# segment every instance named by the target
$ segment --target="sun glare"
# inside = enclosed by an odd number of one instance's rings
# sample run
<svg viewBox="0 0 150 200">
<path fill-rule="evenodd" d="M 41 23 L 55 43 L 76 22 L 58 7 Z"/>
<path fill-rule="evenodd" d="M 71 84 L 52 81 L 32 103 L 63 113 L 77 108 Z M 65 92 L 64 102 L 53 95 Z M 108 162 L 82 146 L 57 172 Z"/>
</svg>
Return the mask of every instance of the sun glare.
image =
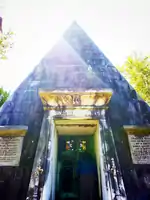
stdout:
<svg viewBox="0 0 150 200">
<path fill-rule="evenodd" d="M 61 36 L 67 27 L 71 24 L 73 20 L 73 16 L 69 9 L 64 8 L 66 6 L 59 3 L 52 4 L 45 1 L 48 4 L 34 5 L 28 4 L 16 7 L 12 6 L 5 7 L 3 10 L 3 28 L 5 32 L 10 28 L 15 33 L 14 38 L 14 45 L 13 49 L 9 52 L 8 56 L 8 60 L 7 60 L 1 64 L 4 75 L 0 74 L 0 86 L 1 84 L 5 85 L 5 88 L 9 90 L 14 90 L 27 76 L 40 61 L 50 49 L 54 46 Z M 11 80 L 13 78 L 12 82 L 11 87 L 7 80 Z M 5 78 L 7 73 L 7 79 Z M 31 6 L 29 10 L 29 5 Z"/>
</svg>

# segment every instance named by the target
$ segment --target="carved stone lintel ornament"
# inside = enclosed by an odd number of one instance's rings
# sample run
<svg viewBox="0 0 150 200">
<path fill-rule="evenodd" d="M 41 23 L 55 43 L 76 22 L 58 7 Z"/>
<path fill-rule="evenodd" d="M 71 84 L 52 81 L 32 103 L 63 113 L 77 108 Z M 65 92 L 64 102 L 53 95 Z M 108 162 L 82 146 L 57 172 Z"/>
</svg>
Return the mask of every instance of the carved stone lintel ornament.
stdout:
<svg viewBox="0 0 150 200">
<path fill-rule="evenodd" d="M 60 106 L 72 107 L 79 106 L 99 106 L 97 107 L 103 106 L 108 104 L 112 95 L 112 91 L 108 90 L 104 91 L 84 91 L 80 92 L 68 91 L 42 91 L 42 89 L 39 93 L 41 99 L 43 104 L 44 109 L 46 110 L 59 105 Z"/>
<path fill-rule="evenodd" d="M 78 106 L 81 105 L 81 96 L 79 95 L 73 95 L 73 104 L 74 106 Z"/>
</svg>

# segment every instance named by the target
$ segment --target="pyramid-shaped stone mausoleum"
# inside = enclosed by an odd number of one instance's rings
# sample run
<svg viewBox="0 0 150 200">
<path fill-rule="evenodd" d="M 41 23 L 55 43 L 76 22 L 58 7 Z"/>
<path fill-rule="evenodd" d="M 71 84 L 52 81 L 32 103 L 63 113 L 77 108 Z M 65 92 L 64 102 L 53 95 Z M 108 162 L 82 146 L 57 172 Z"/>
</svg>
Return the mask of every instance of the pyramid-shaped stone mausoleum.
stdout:
<svg viewBox="0 0 150 200">
<path fill-rule="evenodd" d="M 17 200 L 34 199 L 53 200 L 58 198 L 63 199 L 71 197 L 78 200 L 79 196 L 76 187 L 76 178 L 75 171 L 76 162 L 80 156 L 86 149 L 95 156 L 98 176 L 97 195 L 99 199 L 107 200 L 124 199 L 130 200 L 137 199 L 148 191 L 150 180 L 150 108 L 143 100 L 138 97 L 135 91 L 118 71 L 75 21 L 68 29 L 57 43 L 35 68 L 31 74 L 23 81 L 13 94 L 0 109 L 0 197 L 4 200 Z M 66 168 L 65 164 L 66 158 L 70 159 L 69 172 L 63 177 L 61 174 Z"/>
</svg>

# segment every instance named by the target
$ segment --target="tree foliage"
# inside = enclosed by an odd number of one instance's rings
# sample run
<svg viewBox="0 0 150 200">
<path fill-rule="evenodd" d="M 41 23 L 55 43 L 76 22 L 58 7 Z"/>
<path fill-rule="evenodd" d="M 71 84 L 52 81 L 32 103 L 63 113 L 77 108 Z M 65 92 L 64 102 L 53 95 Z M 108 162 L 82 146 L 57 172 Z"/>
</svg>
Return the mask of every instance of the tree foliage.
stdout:
<svg viewBox="0 0 150 200">
<path fill-rule="evenodd" d="M 134 55 L 128 57 L 123 65 L 118 67 L 119 70 L 129 82 L 135 89 L 140 96 L 149 104 L 150 104 L 150 57 L 148 56 L 143 57 Z"/>
<path fill-rule="evenodd" d="M 10 94 L 1 87 L 0 90 L 0 108 L 2 106 L 7 99 L 9 95 Z"/>
<path fill-rule="evenodd" d="M 12 47 L 12 37 L 13 33 L 9 31 L 10 32 L 4 33 L 0 32 L 0 60 L 7 59 L 7 54 L 8 50 Z M 9 95 L 10 94 L 1 87 L 0 88 L 0 108 L 7 99 Z"/>
<path fill-rule="evenodd" d="M 7 53 L 10 48 L 12 48 L 13 43 L 12 42 L 12 37 L 13 33 L 9 31 L 10 32 L 4 33 L 0 33 L 0 59 L 6 59 L 7 57 Z"/>
</svg>

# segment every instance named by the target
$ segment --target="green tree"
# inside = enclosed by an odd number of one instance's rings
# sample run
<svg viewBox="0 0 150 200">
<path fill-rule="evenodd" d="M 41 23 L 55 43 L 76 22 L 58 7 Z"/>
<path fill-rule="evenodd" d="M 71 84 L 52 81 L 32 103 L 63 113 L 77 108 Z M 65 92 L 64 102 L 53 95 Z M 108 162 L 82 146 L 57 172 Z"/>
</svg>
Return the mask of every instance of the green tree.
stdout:
<svg viewBox="0 0 150 200">
<path fill-rule="evenodd" d="M 0 16 L 0 60 L 8 59 L 7 58 L 7 54 L 8 50 L 12 47 L 12 36 L 14 34 L 10 31 L 6 33 L 3 33 L 2 30 L 2 19 Z M 9 95 L 10 94 L 1 87 L 0 88 L 0 108 L 7 99 Z"/>
<path fill-rule="evenodd" d="M 0 60 L 3 59 L 7 59 L 7 52 L 8 52 L 10 48 L 12 48 L 13 43 L 12 42 L 12 37 L 13 33 L 10 31 L 6 33 L 0 33 Z"/>
<path fill-rule="evenodd" d="M 10 94 L 1 87 L 0 90 L 0 108 L 2 106 L 7 99 L 9 95 Z"/>
<path fill-rule="evenodd" d="M 118 67 L 118 69 L 124 76 L 138 93 L 149 105 L 150 103 L 150 57 L 148 56 L 142 57 L 144 56 L 142 56 L 133 55 L 128 57 L 123 65 Z"/>
</svg>

